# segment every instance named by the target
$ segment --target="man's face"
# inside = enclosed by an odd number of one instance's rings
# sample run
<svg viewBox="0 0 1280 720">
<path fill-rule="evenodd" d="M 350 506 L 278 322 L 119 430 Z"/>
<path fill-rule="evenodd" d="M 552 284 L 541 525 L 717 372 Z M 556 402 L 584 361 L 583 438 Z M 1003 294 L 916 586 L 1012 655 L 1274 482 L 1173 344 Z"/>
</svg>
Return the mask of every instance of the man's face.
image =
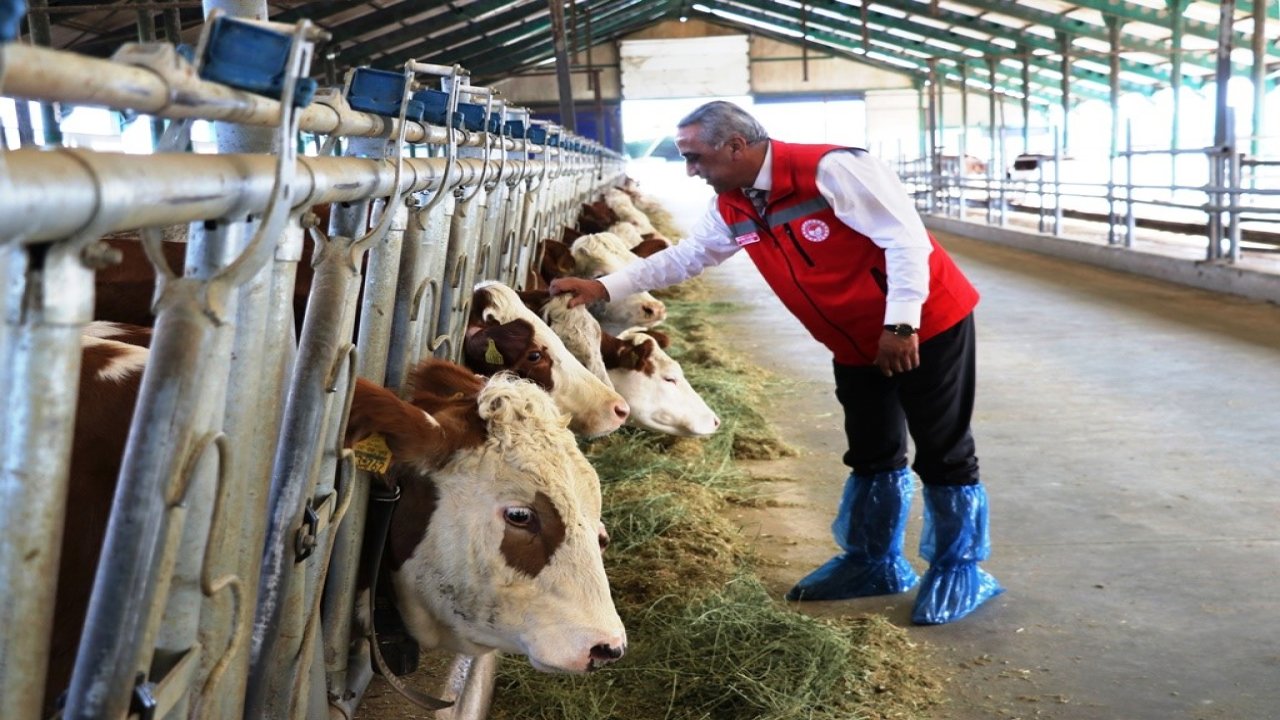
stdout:
<svg viewBox="0 0 1280 720">
<path fill-rule="evenodd" d="M 684 158 L 688 175 L 702 178 L 718 193 L 749 185 L 754 181 L 754 175 L 743 180 L 743 175 L 752 173 L 751 168 L 743 168 L 746 163 L 743 152 L 746 146 L 745 140 L 739 136 L 733 136 L 726 142 L 717 146 L 706 143 L 701 138 L 701 125 L 694 124 L 678 128 L 675 140 L 678 149 Z"/>
</svg>

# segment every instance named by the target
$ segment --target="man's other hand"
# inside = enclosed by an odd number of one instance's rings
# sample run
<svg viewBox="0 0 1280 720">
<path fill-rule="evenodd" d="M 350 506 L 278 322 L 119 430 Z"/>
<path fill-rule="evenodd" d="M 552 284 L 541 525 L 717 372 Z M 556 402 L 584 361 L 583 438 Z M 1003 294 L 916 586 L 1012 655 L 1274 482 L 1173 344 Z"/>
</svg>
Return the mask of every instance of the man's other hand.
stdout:
<svg viewBox="0 0 1280 720">
<path fill-rule="evenodd" d="M 890 377 L 897 373 L 903 373 L 917 368 L 920 363 L 918 343 L 918 334 L 903 337 L 885 329 L 880 338 L 877 356 L 874 363 L 886 377 Z"/>
<path fill-rule="evenodd" d="M 609 300 L 608 292 L 603 284 L 599 280 L 584 278 L 564 277 L 553 279 L 549 286 L 549 291 L 552 296 L 568 293 L 574 296 L 568 303 L 568 307 L 573 308 L 603 300 Z"/>
</svg>

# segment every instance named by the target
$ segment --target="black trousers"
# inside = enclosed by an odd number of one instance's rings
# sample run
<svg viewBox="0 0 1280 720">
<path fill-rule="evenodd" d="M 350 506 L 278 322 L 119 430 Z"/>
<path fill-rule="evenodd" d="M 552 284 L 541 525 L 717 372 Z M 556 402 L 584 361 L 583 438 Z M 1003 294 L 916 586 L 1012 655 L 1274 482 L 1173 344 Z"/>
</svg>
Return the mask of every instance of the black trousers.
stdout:
<svg viewBox="0 0 1280 720">
<path fill-rule="evenodd" d="M 843 460 L 858 475 L 901 469 L 907 465 L 908 433 L 915 444 L 916 454 L 912 467 L 926 485 L 971 485 L 979 481 L 978 464 L 970 427 L 975 391 L 975 337 L 972 313 L 956 325 L 920 344 L 920 366 L 912 371 L 885 377 L 877 367 L 834 364 L 836 395 L 844 411 L 848 449 Z"/>
</svg>

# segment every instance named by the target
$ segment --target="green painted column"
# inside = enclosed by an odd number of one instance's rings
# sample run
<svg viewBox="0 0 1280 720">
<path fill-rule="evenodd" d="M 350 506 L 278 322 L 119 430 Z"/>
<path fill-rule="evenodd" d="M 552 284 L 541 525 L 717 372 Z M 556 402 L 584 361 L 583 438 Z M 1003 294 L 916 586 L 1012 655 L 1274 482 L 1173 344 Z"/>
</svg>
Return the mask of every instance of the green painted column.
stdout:
<svg viewBox="0 0 1280 720">
<path fill-rule="evenodd" d="M 1263 152 L 1261 137 L 1264 133 L 1265 123 L 1266 69 L 1266 32 L 1258 32 L 1258 28 L 1266 28 L 1267 6 L 1272 4 L 1272 0 L 1253 0 L 1252 16 L 1253 20 L 1252 51 L 1253 58 L 1252 75 L 1254 98 L 1251 153 L 1256 156 Z"/>
<path fill-rule="evenodd" d="M 1183 15 L 1190 0 L 1166 0 L 1170 12 L 1171 28 L 1170 54 L 1171 58 L 1171 87 L 1173 106 L 1170 143 L 1171 157 L 1171 186 L 1176 184 L 1178 157 L 1176 153 L 1180 143 L 1180 119 L 1182 75 L 1184 20 Z"/>
<path fill-rule="evenodd" d="M 1030 114 L 1030 53 L 1025 46 L 1020 45 L 1018 49 L 1022 62 L 1021 74 L 1022 110 L 1022 125 L 1023 153 L 1030 153 L 1029 140 Z"/>
<path fill-rule="evenodd" d="M 1069 125 L 1071 74 L 1071 63 L 1072 59 L 1071 52 L 1072 39 L 1069 33 L 1059 32 L 1058 36 L 1061 54 L 1061 98 L 1062 120 L 1061 137 L 1062 141 L 1061 148 L 1064 156 L 1068 154 L 1069 140 Z"/>
</svg>

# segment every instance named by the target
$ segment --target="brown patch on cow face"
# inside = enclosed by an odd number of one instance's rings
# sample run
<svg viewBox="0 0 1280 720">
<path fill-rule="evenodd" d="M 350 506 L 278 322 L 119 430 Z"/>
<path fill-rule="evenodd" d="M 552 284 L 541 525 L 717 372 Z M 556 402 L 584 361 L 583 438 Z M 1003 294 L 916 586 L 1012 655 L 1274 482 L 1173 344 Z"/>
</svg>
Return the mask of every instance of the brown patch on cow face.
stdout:
<svg viewBox="0 0 1280 720">
<path fill-rule="evenodd" d="M 549 563 L 553 555 L 563 542 L 566 535 L 566 528 L 562 517 L 548 496 L 538 491 L 529 506 L 509 506 L 502 509 L 505 528 L 500 550 L 507 564 L 511 567 L 532 577 L 536 577 Z"/>
<path fill-rule="evenodd" d="M 638 344 L 626 340 L 622 340 L 606 334 L 602 338 L 602 354 L 607 369 L 624 369 L 636 371 L 646 375 L 651 375 L 657 370 L 651 358 L 658 341 L 648 338 Z"/>
<path fill-rule="evenodd" d="M 671 245 L 664 239 L 657 238 L 651 234 L 642 236 L 644 239 L 636 245 L 630 248 L 631 252 L 637 256 L 642 258 L 650 256 L 668 248 Z"/>
<path fill-rule="evenodd" d="M 575 228 L 565 227 L 562 233 L 561 242 L 570 248 L 575 241 L 587 233 L 585 233 Z"/>
<path fill-rule="evenodd" d="M 553 390 L 552 370 L 553 361 L 545 346 L 535 342 L 533 325 L 526 320 L 516 319 L 504 324 L 491 324 L 469 333 L 464 344 L 464 356 L 467 367 L 483 375 L 492 375 L 503 370 L 508 370 L 523 378 L 529 379 L 547 391 Z"/>
<path fill-rule="evenodd" d="M 551 297 L 549 291 L 545 290 L 527 290 L 525 291 L 518 291 L 517 294 L 526 307 L 536 313 L 540 313 Z"/>
<path fill-rule="evenodd" d="M 617 214 L 610 208 L 605 200 L 599 200 L 593 203 L 584 203 L 578 219 L 578 229 L 588 234 L 604 232 L 611 226 L 620 220 Z"/>
<path fill-rule="evenodd" d="M 554 240 L 546 240 L 543 244 L 543 252 L 540 264 L 540 270 L 543 276 L 548 282 L 553 278 L 572 276 L 576 270 L 576 263 L 572 255 L 572 251 L 568 242 L 562 242 Z M 574 239 L 582 235 L 577 234 Z"/>
</svg>

